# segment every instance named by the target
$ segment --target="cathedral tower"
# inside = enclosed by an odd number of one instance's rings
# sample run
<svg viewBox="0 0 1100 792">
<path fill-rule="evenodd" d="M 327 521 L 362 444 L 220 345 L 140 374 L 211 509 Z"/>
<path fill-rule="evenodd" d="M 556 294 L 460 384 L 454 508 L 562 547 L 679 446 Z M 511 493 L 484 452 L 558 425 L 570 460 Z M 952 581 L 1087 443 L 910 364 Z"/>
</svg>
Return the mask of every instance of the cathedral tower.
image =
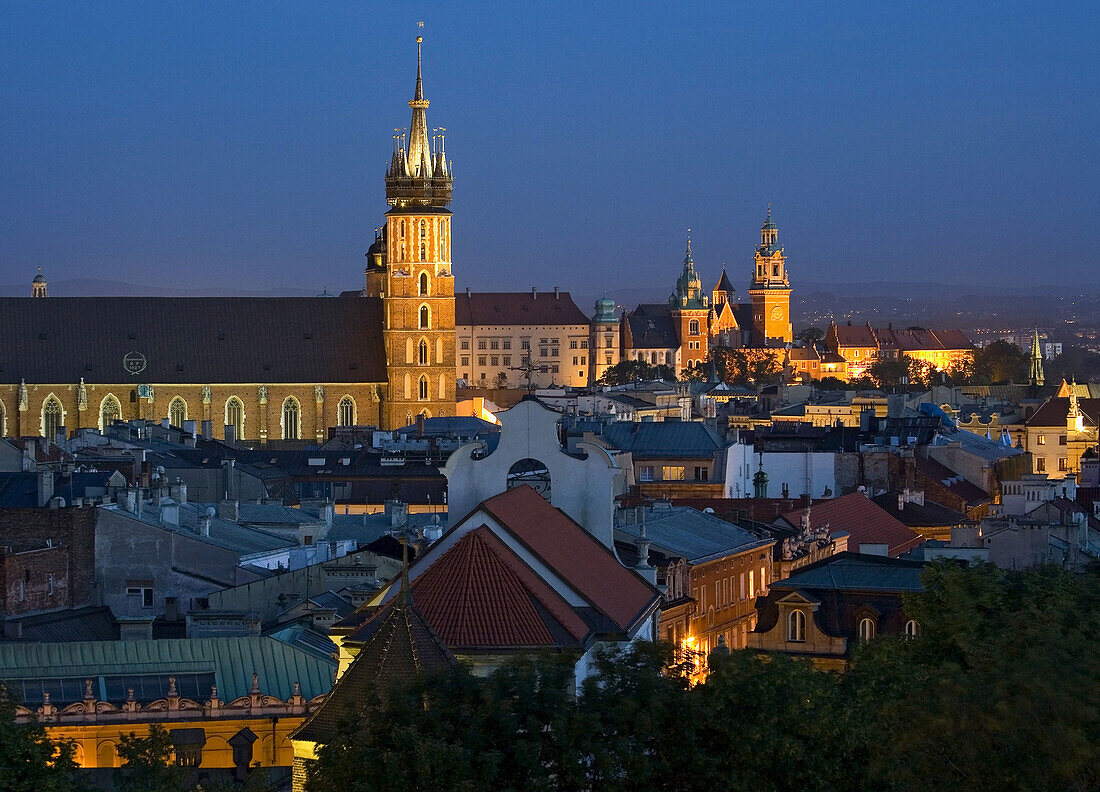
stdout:
<svg viewBox="0 0 1100 792">
<path fill-rule="evenodd" d="M 753 330 L 752 345 L 757 347 L 772 346 L 781 346 L 794 340 L 790 318 L 790 289 L 783 250 L 778 244 L 778 228 L 771 216 L 771 209 L 769 204 L 768 213 L 761 230 L 761 243 L 756 251 L 754 272 L 749 291 L 752 308 Z"/>
<path fill-rule="evenodd" d="M 451 270 L 451 213 L 447 208 L 452 196 L 451 163 L 446 159 L 442 128 L 429 135 L 425 113 L 430 103 L 423 94 L 421 59 L 422 37 L 417 38 L 418 65 L 413 99 L 409 102 L 412 118 L 407 141 L 404 134 L 395 135 L 392 155 L 385 179 L 387 201 L 392 208 L 386 213 L 384 226 L 376 231 L 375 241 L 367 255 L 366 295 L 382 299 L 388 380 L 388 392 L 382 418 L 384 426 L 391 429 L 407 425 L 419 415 L 429 417 L 454 416 L 456 379 L 454 282 Z"/>
<path fill-rule="evenodd" d="M 708 320 L 710 313 L 708 298 L 702 287 L 702 281 L 694 269 L 691 247 L 690 236 L 687 242 L 682 272 L 677 280 L 675 293 L 670 296 L 670 314 L 677 331 L 680 344 L 680 356 L 677 369 L 677 374 L 684 369 L 700 365 L 707 359 L 708 349 Z"/>
</svg>

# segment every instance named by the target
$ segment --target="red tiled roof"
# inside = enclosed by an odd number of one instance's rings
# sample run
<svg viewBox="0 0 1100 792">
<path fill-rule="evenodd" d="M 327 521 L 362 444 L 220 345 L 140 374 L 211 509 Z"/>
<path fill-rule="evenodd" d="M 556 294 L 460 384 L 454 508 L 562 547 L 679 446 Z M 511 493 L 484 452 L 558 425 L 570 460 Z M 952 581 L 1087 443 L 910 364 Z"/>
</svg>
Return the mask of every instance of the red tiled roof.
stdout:
<svg viewBox="0 0 1100 792">
<path fill-rule="evenodd" d="M 810 520 L 813 529 L 827 524 L 832 531 L 842 530 L 849 534 L 848 547 L 856 552 L 861 544 L 887 544 L 889 555 L 896 557 L 919 544 L 921 537 L 862 494 L 857 492 L 829 500 L 815 501 L 811 508 Z M 798 527 L 801 522 L 802 510 L 793 510 L 781 515 L 792 526 Z"/>
<path fill-rule="evenodd" d="M 481 506 L 513 534 L 562 579 L 596 608 L 611 618 L 620 629 L 625 631 L 659 601 L 660 595 L 641 577 L 621 564 L 611 551 L 583 528 L 529 487 L 523 485 L 482 502 Z"/>
<path fill-rule="evenodd" d="M 589 319 L 574 303 L 569 292 L 539 292 L 535 294 L 528 292 L 459 292 L 455 297 L 456 324 L 460 326 L 509 325 L 588 325 Z"/>
<path fill-rule="evenodd" d="M 1048 427 L 1046 426 L 1065 428 L 1069 409 L 1070 397 L 1055 397 L 1047 400 L 1025 423 L 1029 426 Z M 1092 399 L 1078 398 L 1079 409 L 1086 417 L 1088 421 L 1094 424 L 1100 421 L 1100 399 Z"/>
<path fill-rule="evenodd" d="M 874 333 L 868 325 L 832 325 L 829 331 L 835 331 L 838 347 L 857 347 L 862 348 L 879 346 Z"/>
<path fill-rule="evenodd" d="M 572 636 L 570 644 L 578 642 L 588 633 L 588 626 L 549 585 L 531 571 L 488 527 L 482 526 L 465 535 L 411 582 L 412 602 L 450 649 L 526 647 L 562 645 L 564 636 Z"/>
</svg>

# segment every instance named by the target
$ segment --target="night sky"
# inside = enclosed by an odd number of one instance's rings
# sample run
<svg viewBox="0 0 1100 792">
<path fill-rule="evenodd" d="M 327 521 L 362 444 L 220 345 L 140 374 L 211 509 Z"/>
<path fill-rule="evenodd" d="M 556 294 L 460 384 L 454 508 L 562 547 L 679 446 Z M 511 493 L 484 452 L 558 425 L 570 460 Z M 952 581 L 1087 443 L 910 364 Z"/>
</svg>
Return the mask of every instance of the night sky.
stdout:
<svg viewBox="0 0 1100 792">
<path fill-rule="evenodd" d="M 965 287 L 993 283 L 1100 285 L 1100 65 L 1100 2 L 961 2 L 489 3 L 209 2 L 57 3 L 8 1 L 0 12 L 0 283 L 23 283 L 41 265 L 52 281 L 86 278 L 195 289 L 360 288 L 366 249 L 385 209 L 383 179 L 394 128 L 409 124 L 418 20 L 425 20 L 424 74 L 429 126 L 444 126 L 455 174 L 454 265 L 459 288 L 510 289 L 558 286 L 587 294 L 646 285 L 671 290 L 691 227 L 696 264 L 709 287 L 726 261 L 737 286 L 744 287 L 768 201 L 772 203 L 796 290 L 799 282 L 936 281 Z"/>
</svg>

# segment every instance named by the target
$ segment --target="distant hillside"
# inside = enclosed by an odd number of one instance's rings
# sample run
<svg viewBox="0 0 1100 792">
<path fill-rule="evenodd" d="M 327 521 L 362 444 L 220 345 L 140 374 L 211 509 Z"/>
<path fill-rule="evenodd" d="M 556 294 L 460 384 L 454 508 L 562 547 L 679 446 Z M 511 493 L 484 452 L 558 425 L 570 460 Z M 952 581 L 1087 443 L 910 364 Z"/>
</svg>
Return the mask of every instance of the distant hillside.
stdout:
<svg viewBox="0 0 1100 792">
<path fill-rule="evenodd" d="M 182 289 L 166 287 L 154 284 L 144 284 L 140 285 L 118 281 L 95 279 L 73 279 L 69 280 L 49 281 L 48 287 L 50 296 L 59 297 L 90 296 L 164 296 L 179 297 L 228 296 L 232 297 L 263 296 L 282 297 L 317 296 L 316 290 L 279 288 L 267 290 L 250 290 L 213 288 L 207 289 Z M 29 296 L 30 288 L 29 282 L 18 285 L 0 285 L 0 296 Z M 338 294 L 341 289 L 329 288 L 330 293 Z"/>
</svg>

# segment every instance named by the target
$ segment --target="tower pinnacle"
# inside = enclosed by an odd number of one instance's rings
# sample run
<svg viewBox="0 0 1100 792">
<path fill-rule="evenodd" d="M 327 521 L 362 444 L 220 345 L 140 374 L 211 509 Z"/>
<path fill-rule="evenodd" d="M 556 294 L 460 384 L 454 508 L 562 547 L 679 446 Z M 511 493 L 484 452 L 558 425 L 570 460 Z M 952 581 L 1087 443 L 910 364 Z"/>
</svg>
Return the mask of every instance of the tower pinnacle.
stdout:
<svg viewBox="0 0 1100 792">
<path fill-rule="evenodd" d="M 1043 360 L 1038 333 L 1036 328 L 1033 335 L 1030 359 L 1030 373 L 1029 378 L 1032 385 L 1042 386 L 1044 382 Z"/>
</svg>

